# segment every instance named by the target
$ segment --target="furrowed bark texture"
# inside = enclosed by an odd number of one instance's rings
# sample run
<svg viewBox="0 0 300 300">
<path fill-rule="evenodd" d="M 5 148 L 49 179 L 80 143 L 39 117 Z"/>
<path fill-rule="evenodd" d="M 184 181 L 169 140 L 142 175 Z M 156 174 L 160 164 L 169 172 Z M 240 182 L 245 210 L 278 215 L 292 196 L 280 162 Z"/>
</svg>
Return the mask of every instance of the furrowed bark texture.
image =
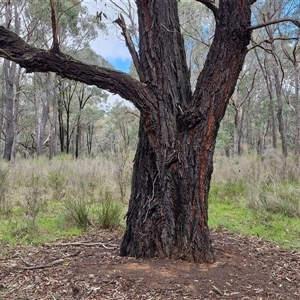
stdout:
<svg viewBox="0 0 300 300">
<path fill-rule="evenodd" d="M 199 77 L 196 89 L 193 95 L 188 81 L 189 77 L 185 61 L 182 39 L 179 31 L 175 1 L 168 1 L 168 11 L 161 9 L 158 1 L 137 1 L 139 9 L 140 31 L 140 54 L 142 67 L 145 73 L 146 83 L 155 94 L 159 126 L 151 126 L 142 113 L 140 133 L 140 142 L 135 160 L 132 191 L 127 218 L 127 228 L 121 247 L 121 255 L 140 257 L 168 257 L 174 259 L 180 258 L 196 262 L 214 262 L 214 254 L 210 241 L 208 223 L 208 196 L 213 168 L 213 156 L 217 132 L 229 100 L 232 94 L 247 51 L 250 36 L 246 29 L 250 24 L 250 1 L 221 1 L 216 17 L 217 23 L 215 37 L 203 70 Z"/>
<path fill-rule="evenodd" d="M 136 81 L 126 74 L 120 72 L 83 64 L 63 54 L 33 48 L 0 26 L 0 56 L 13 60 L 29 71 L 52 71 L 62 76 L 112 91 L 133 102 L 141 113 L 139 136 L 139 143 L 135 159 L 132 183 L 132 190 L 127 217 L 127 225 L 120 251 L 121 255 L 147 258 L 156 257 L 175 259 L 184 259 L 196 262 L 214 262 L 214 254 L 210 239 L 208 224 L 208 196 L 213 168 L 213 156 L 218 129 L 233 91 L 247 51 L 250 35 L 247 29 L 250 25 L 250 6 L 254 0 L 219 0 L 219 7 L 213 10 L 216 20 L 216 30 L 213 42 L 202 71 L 198 79 L 195 91 L 192 93 L 186 61 L 183 38 L 180 32 L 177 7 L 178 0 L 136 0 L 139 20 L 139 51 L 140 77 L 143 82 Z"/>
</svg>

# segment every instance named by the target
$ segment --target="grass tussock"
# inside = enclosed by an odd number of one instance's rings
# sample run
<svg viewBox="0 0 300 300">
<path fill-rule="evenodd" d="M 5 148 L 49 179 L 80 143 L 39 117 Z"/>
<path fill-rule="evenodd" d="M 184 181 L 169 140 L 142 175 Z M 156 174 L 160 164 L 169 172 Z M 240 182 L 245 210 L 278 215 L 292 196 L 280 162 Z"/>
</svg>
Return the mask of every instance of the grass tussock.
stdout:
<svg viewBox="0 0 300 300">
<path fill-rule="evenodd" d="M 13 245 L 17 243 L 36 243 L 45 242 L 68 236 L 77 235 L 91 228 L 114 228 L 124 226 L 124 217 L 127 206 L 123 199 L 129 199 L 130 188 L 129 181 L 122 190 L 115 171 L 119 164 L 113 159 L 103 158 L 83 159 L 75 160 L 68 156 L 59 156 L 50 161 L 43 157 L 31 160 L 22 160 L 13 165 L 4 163 L 0 165 L 0 216 L 2 221 L 0 225 L 0 245 Z M 224 227 L 236 232 L 258 236 L 275 241 L 286 247 L 300 248 L 300 243 L 298 238 L 300 234 L 300 170 L 292 159 L 284 160 L 274 156 L 262 159 L 256 156 L 230 158 L 219 156 L 215 156 L 215 168 L 212 181 L 209 200 L 209 227 Z"/>
<path fill-rule="evenodd" d="M 250 156 L 230 158 L 217 156 L 215 159 L 215 167 L 209 200 L 209 221 L 211 227 L 225 227 L 236 232 L 254 235 L 275 241 L 288 248 L 293 248 L 300 249 L 300 243 L 298 238 L 300 234 L 300 170 L 297 166 L 292 158 L 286 159 L 281 159 L 276 156 L 263 159 L 255 155 Z"/>
<path fill-rule="evenodd" d="M 62 236 L 79 234 L 91 227 L 112 228 L 123 226 L 123 218 L 126 208 L 126 204 L 120 200 L 125 196 L 120 194 L 114 171 L 114 162 L 103 158 L 85 159 L 75 160 L 66 155 L 57 157 L 50 161 L 43 157 L 30 160 L 22 160 L 13 165 L 6 164 L 0 165 L 0 193 L 0 214 L 2 221 L 0 225 L 0 238 L 1 244 L 30 243 L 52 240 Z"/>
</svg>

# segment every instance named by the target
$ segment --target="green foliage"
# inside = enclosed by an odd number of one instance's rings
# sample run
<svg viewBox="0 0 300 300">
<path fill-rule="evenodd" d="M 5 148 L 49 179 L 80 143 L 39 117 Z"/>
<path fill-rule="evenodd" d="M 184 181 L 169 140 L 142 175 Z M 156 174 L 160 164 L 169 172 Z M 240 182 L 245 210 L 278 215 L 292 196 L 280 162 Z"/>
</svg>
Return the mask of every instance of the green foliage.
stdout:
<svg viewBox="0 0 300 300">
<path fill-rule="evenodd" d="M 10 206 L 7 200 L 7 194 L 9 190 L 9 181 L 8 179 L 9 167 L 8 163 L 2 162 L 1 161 L 0 168 L 0 213 L 8 212 Z"/>
<path fill-rule="evenodd" d="M 211 188 L 210 192 L 210 196 L 214 198 L 218 198 L 220 200 L 225 203 L 232 203 L 236 198 L 238 202 L 239 201 L 244 198 L 247 192 L 247 187 L 245 183 L 241 180 L 238 181 L 233 183 L 232 182 L 226 183 L 221 183 L 217 185 L 213 185 Z"/>
<path fill-rule="evenodd" d="M 253 156 L 229 158 L 216 156 L 215 172 L 213 179 L 209 200 L 209 223 L 211 227 L 224 227 L 236 232 L 258 236 L 274 241 L 285 247 L 300 249 L 299 241 L 297 237 L 300 233 L 299 194 L 300 175 L 299 170 L 295 165 L 292 160 L 282 160 L 278 158 L 271 157 L 262 161 L 259 157 L 252 155 Z"/>
<path fill-rule="evenodd" d="M 4 180 L 8 181 L 6 199 L 10 205 L 9 213 L 0 211 L 0 244 L 33 243 L 47 242 L 66 236 L 78 235 L 92 226 L 104 228 L 115 228 L 121 226 L 124 206 L 120 200 L 119 191 L 114 172 L 117 162 L 107 157 L 103 158 L 74 160 L 69 156 L 55 157 L 50 163 L 45 157 L 27 161 L 20 161 L 5 174 Z M 217 156 L 209 200 L 209 224 L 211 228 L 224 227 L 236 232 L 258 236 L 272 240 L 286 247 L 300 249 L 298 237 L 300 233 L 299 204 L 299 171 L 292 161 L 285 161 L 270 159 L 262 161 L 255 156 L 232 158 L 221 157 Z M 65 196 L 61 198 L 53 196 L 54 191 L 64 190 Z"/>
<path fill-rule="evenodd" d="M 64 203 L 64 215 L 67 227 L 68 226 L 76 226 L 83 229 L 87 229 L 91 224 L 90 219 L 88 207 L 87 203 L 83 200 L 74 199 L 70 200 L 65 200 Z"/>
<path fill-rule="evenodd" d="M 53 194 L 52 199 L 57 200 L 61 200 L 65 194 L 66 178 L 66 176 L 61 169 L 56 169 L 51 171 L 50 171 L 47 177 L 49 186 L 53 190 Z"/>
<path fill-rule="evenodd" d="M 44 180 L 41 174 L 36 174 L 32 173 L 29 178 L 28 182 L 26 182 L 25 203 L 25 216 L 30 224 L 32 225 L 29 226 L 34 226 L 35 224 L 36 218 L 38 214 L 42 209 L 45 206 L 46 202 L 45 195 Z"/>
<path fill-rule="evenodd" d="M 299 198 L 300 190 L 296 185 L 288 182 L 284 182 L 280 184 L 272 183 L 274 184 L 267 184 L 260 182 L 255 186 L 250 188 L 249 197 L 249 207 L 259 210 L 262 209 L 269 212 L 278 213 L 288 217 L 300 217 L 300 202 Z"/>
<path fill-rule="evenodd" d="M 114 203 L 109 199 L 101 203 L 100 206 L 96 212 L 96 218 L 101 228 L 106 229 L 112 229 L 120 226 L 121 221 L 122 217 L 122 206 L 116 203 Z"/>
<path fill-rule="evenodd" d="M 209 202 L 209 226 L 212 228 L 226 228 L 231 231 L 243 234 L 261 237 L 262 238 L 273 241 L 286 248 L 291 248 L 300 250 L 300 244 L 299 240 L 300 230 L 300 218 L 292 218 L 275 213 L 253 209 L 249 209 L 247 204 L 244 200 L 239 203 L 225 203 L 219 198 L 210 197 Z"/>
</svg>

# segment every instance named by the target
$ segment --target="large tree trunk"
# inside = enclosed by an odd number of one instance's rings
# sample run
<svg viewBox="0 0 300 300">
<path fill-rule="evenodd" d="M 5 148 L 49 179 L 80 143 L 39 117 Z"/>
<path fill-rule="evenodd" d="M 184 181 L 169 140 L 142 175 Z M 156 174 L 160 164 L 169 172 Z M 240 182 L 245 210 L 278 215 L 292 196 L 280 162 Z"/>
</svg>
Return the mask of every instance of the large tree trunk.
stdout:
<svg viewBox="0 0 300 300">
<path fill-rule="evenodd" d="M 147 84 L 152 85 L 158 99 L 156 125 L 145 114 L 141 114 L 140 140 L 135 160 L 132 184 L 132 190 L 127 217 L 127 225 L 120 253 L 125 256 L 144 257 L 167 257 L 175 259 L 181 258 L 186 260 L 198 262 L 214 262 L 214 254 L 210 239 L 208 224 L 208 196 L 213 168 L 213 156 L 218 128 L 235 85 L 246 53 L 249 35 L 243 26 L 249 24 L 250 12 L 249 4 L 243 5 L 238 1 L 223 1 L 217 21 L 215 39 L 208 55 L 207 62 L 200 76 L 193 96 L 191 95 L 187 70 L 183 56 L 183 45 L 179 32 L 180 28 L 170 23 L 174 21 L 177 25 L 176 9 L 169 7 L 169 12 L 160 11 L 158 2 L 153 6 L 148 1 L 139 7 L 139 16 L 151 20 L 156 19 L 161 25 L 158 32 L 151 32 L 151 37 L 147 36 L 150 31 L 142 26 L 151 27 L 154 21 L 140 23 L 140 30 L 145 34 L 141 37 L 140 46 L 142 51 L 141 60 Z M 159 58 L 163 60 L 159 66 L 155 64 L 155 71 L 151 66 L 151 60 L 161 52 L 166 52 Z M 175 29 L 167 35 L 170 40 L 161 39 L 162 30 L 168 31 L 169 26 Z M 241 14 L 246 18 L 241 23 Z M 225 22 L 231 22 L 235 23 L 230 26 Z"/>
<path fill-rule="evenodd" d="M 210 240 L 208 224 L 208 196 L 213 168 L 213 156 L 218 129 L 235 86 L 245 58 L 250 37 L 250 5 L 256 0 L 227 0 L 219 1 L 219 8 L 215 7 L 211 1 L 198 0 L 209 7 L 214 13 L 216 20 L 216 29 L 213 42 L 193 94 L 191 89 L 183 42 L 178 17 L 178 0 L 136 0 L 139 20 L 139 55 L 134 55 L 141 83 L 126 74 L 105 68 L 89 66 L 72 59 L 56 50 L 44 51 L 31 47 L 0 26 L 0 46 L 3 50 L 0 55 L 16 61 L 30 72 L 39 70 L 55 72 L 62 76 L 115 92 L 134 103 L 141 113 L 140 139 L 135 161 L 132 183 L 132 190 L 127 217 L 127 227 L 121 247 L 120 254 L 138 257 L 154 257 L 183 258 L 190 261 L 201 262 L 214 262 L 214 255 Z M 128 38 L 127 42 L 133 54 L 135 49 Z M 124 27 L 121 16 L 116 22 Z"/>
</svg>

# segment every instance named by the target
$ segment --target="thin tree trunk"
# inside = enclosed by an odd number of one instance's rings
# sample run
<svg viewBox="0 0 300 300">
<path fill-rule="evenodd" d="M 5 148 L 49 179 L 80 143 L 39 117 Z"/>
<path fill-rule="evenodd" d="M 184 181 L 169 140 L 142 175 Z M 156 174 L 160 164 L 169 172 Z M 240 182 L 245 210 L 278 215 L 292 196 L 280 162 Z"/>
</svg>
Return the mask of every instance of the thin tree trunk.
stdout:
<svg viewBox="0 0 300 300">
<path fill-rule="evenodd" d="M 299 73 L 298 69 L 299 67 L 299 63 L 295 62 L 294 64 L 294 68 L 295 88 L 295 99 L 294 103 L 295 113 L 295 118 L 294 145 L 294 150 L 295 158 L 297 162 L 299 161 L 300 151 L 300 120 L 299 97 Z"/>
<path fill-rule="evenodd" d="M 46 137 L 46 127 L 49 116 L 50 101 L 51 95 L 50 91 L 51 87 L 51 75 L 52 74 L 48 73 L 44 75 L 43 74 L 40 83 L 41 84 L 39 88 L 40 90 L 40 99 L 37 99 L 37 104 L 36 102 L 37 109 L 36 111 L 38 115 L 36 116 L 37 120 L 36 127 L 37 125 L 36 134 L 36 144 L 37 154 L 38 156 L 43 154 L 44 150 L 44 144 Z"/>
<path fill-rule="evenodd" d="M 282 86 L 279 79 L 279 71 L 277 66 L 273 65 L 273 69 L 272 67 L 274 77 L 275 85 L 275 89 L 277 100 L 277 111 L 278 127 L 281 139 L 282 153 L 284 157 L 287 157 L 287 151 L 286 136 L 284 122 L 282 112 L 283 108 L 282 95 Z"/>
<path fill-rule="evenodd" d="M 52 118 L 50 122 L 50 140 L 49 155 L 49 159 L 51 159 L 55 156 L 57 155 L 57 139 L 58 135 L 57 131 L 58 123 L 58 98 L 56 85 L 57 81 L 57 76 L 55 76 L 54 83 L 55 88 L 53 90 L 53 103 L 52 108 L 53 112 L 52 113 Z"/>
<path fill-rule="evenodd" d="M 81 126 L 81 118 L 80 116 L 81 112 L 79 112 L 79 115 L 77 121 L 76 129 L 76 133 L 75 150 L 75 158 L 78 158 L 80 156 L 81 150 L 81 137 L 82 133 Z"/>
<path fill-rule="evenodd" d="M 269 90 L 270 109 L 271 118 L 271 122 L 272 140 L 272 146 L 275 150 L 277 147 L 277 138 L 276 121 L 275 114 L 274 101 L 273 94 L 271 90 Z"/>
<path fill-rule="evenodd" d="M 14 83 L 16 71 L 16 63 L 5 60 L 4 64 L 4 68 L 6 87 L 6 100 L 5 117 L 6 121 L 5 140 L 5 144 L 3 158 L 6 160 L 10 161 L 12 157 L 12 152 L 14 141 L 15 136 L 14 111 Z"/>
<path fill-rule="evenodd" d="M 94 124 L 92 123 L 90 124 L 88 124 L 86 136 L 87 144 L 88 156 L 91 156 L 92 152 L 93 141 L 94 131 Z"/>
<path fill-rule="evenodd" d="M 9 60 L 4 60 L 4 75 L 6 86 L 6 96 L 5 117 L 6 121 L 5 138 L 5 142 L 3 158 L 6 160 L 10 161 L 12 156 L 12 150 L 14 142 L 15 135 L 14 112 L 14 84 L 16 72 L 16 63 L 8 61 Z M 6 28 L 9 28 L 11 23 L 12 17 L 12 4 L 8 0 L 6 4 L 5 18 Z M 16 19 L 15 23 L 16 27 L 15 30 L 19 33 L 18 21 Z"/>
<path fill-rule="evenodd" d="M 265 80 L 269 96 L 270 104 L 271 125 L 272 137 L 272 146 L 275 150 L 277 147 L 277 130 L 275 112 L 273 92 L 271 74 L 267 68 L 267 60 L 265 59 L 263 63 L 261 62 L 260 57 L 255 49 L 255 54 L 257 59 L 264 78 Z"/>
<path fill-rule="evenodd" d="M 6 99 L 5 90 L 4 69 L 4 63 L 3 66 L 1 70 L 1 82 L 2 90 L 1 88 L 0 111 L 0 153 L 3 153 L 2 141 L 3 137 L 4 120 L 4 115 L 5 103 Z"/>
</svg>

